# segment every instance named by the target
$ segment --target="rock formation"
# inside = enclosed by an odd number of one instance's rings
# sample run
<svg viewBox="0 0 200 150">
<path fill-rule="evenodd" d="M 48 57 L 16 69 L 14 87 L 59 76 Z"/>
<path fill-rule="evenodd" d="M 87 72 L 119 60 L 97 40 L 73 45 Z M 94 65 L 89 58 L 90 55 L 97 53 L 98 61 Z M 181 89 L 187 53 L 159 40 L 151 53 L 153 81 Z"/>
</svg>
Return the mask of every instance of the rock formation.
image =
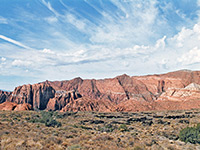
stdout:
<svg viewBox="0 0 200 150">
<path fill-rule="evenodd" d="M 55 94 L 55 90 L 49 85 L 45 83 L 37 83 L 39 84 L 29 85 L 25 85 L 17 87 L 15 89 L 12 94 L 11 98 L 8 101 L 14 102 L 18 104 L 20 104 L 27 103 L 32 105 L 35 110 L 37 109 L 41 110 L 45 109 L 50 98 L 53 98 Z"/>
<path fill-rule="evenodd" d="M 8 92 L 0 90 L 0 104 L 4 102 L 8 99 L 9 99 L 9 98 L 11 94 L 11 92 Z"/>
<path fill-rule="evenodd" d="M 0 106 L 0 110 L 14 110 L 16 108 L 17 104 L 16 103 L 8 102 L 3 102 L 5 103 L 1 103 Z"/>
<path fill-rule="evenodd" d="M 47 106 L 47 110 L 51 110 L 55 111 L 56 110 L 60 110 L 66 106 L 66 104 L 71 103 L 72 103 L 77 99 L 82 97 L 79 93 L 74 91 L 75 90 L 70 91 L 66 91 L 60 90 L 62 91 L 56 91 L 54 98 L 50 98 L 48 103 Z"/>
<path fill-rule="evenodd" d="M 29 110 L 33 110 L 32 105 L 31 105 L 27 103 L 22 103 L 24 104 L 17 104 L 16 109 L 15 107 L 14 111 L 22 111 Z"/>
<path fill-rule="evenodd" d="M 70 111 L 93 111 L 110 112 L 115 111 L 114 107 L 111 105 L 114 105 L 110 102 L 106 100 L 104 101 L 92 100 L 88 98 L 83 97 L 85 98 L 80 98 L 74 101 L 67 104 L 61 111 L 61 112 Z"/>
<path fill-rule="evenodd" d="M 5 103 L 1 103 L 0 106 L 0 110 L 7 110 L 12 111 L 10 110 L 18 111 L 33 110 L 31 105 L 26 103 L 20 104 L 15 103 L 11 102 L 3 102 Z"/>
<path fill-rule="evenodd" d="M 12 93 L 0 91 L 0 104 L 6 101 L 21 104 L 27 103 L 31 105 L 34 110 L 43 110 L 45 109 L 50 110 L 73 111 L 143 111 L 150 110 L 173 109 L 181 109 L 200 108 L 197 104 L 199 103 L 200 89 L 200 71 L 193 71 L 183 70 L 159 75 L 135 76 L 129 76 L 125 74 L 114 78 L 97 80 L 94 79 L 90 80 L 84 80 L 80 78 L 76 78 L 72 80 L 60 81 L 47 81 L 32 85 L 25 85 L 17 87 L 15 89 Z"/>
</svg>

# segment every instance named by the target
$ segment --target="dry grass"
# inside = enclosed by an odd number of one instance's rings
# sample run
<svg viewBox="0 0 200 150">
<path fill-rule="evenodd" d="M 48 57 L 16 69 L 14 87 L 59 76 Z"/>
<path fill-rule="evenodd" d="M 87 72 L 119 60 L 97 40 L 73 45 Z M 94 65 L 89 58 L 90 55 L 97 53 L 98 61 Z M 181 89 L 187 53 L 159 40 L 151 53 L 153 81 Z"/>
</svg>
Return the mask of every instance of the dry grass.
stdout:
<svg viewBox="0 0 200 150">
<path fill-rule="evenodd" d="M 181 111 L 159 112 L 133 113 L 109 113 L 87 112 L 80 112 L 76 113 L 70 112 L 63 113 L 55 112 L 40 112 L 28 111 L 20 112 L 0 111 L 0 149 L 3 150 L 52 150 L 65 150 L 63 149 L 72 150 L 112 150 L 140 150 L 147 149 L 145 150 L 167 149 L 171 150 L 184 149 L 200 149 L 200 145 L 194 145 L 182 142 L 178 140 L 178 135 L 180 130 L 188 126 L 192 126 L 200 122 L 200 110 L 192 110 L 190 111 Z M 48 116 L 52 117 L 50 119 L 61 123 L 61 126 L 50 126 L 41 120 L 49 121 Z"/>
</svg>

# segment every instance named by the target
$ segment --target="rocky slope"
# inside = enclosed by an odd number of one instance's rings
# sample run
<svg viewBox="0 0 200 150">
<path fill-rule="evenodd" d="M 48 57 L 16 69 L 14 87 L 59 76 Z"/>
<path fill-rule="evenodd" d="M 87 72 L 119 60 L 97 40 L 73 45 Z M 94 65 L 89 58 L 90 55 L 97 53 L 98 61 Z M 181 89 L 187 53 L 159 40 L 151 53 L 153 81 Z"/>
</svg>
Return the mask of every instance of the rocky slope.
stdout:
<svg viewBox="0 0 200 150">
<path fill-rule="evenodd" d="M 9 110 L 12 111 L 10 110 L 18 111 L 33 110 L 32 105 L 31 105 L 27 103 L 19 104 L 11 102 L 3 102 L 5 103 L 1 103 L 0 106 L 0 110 Z"/>
<path fill-rule="evenodd" d="M 8 98 L 9 100 L 10 95 L 11 97 L 11 92 L 8 92 L 0 90 L 0 103 L 2 103 L 6 101 Z"/>
<path fill-rule="evenodd" d="M 34 110 L 43 110 L 45 109 L 50 110 L 73 111 L 139 111 L 152 110 L 175 109 L 183 109 L 200 108 L 200 101 L 198 98 L 200 95 L 200 71 L 193 71 L 183 70 L 181 71 L 171 72 L 166 74 L 142 76 L 133 76 L 131 77 L 125 74 L 114 78 L 97 80 L 94 79 L 90 80 L 84 80 L 80 78 L 76 78 L 72 80 L 60 81 L 47 81 L 32 85 L 25 85 L 17 87 L 15 89 L 12 93 L 0 91 L 0 103 L 7 101 L 13 102 L 19 104 L 30 104 Z"/>
</svg>

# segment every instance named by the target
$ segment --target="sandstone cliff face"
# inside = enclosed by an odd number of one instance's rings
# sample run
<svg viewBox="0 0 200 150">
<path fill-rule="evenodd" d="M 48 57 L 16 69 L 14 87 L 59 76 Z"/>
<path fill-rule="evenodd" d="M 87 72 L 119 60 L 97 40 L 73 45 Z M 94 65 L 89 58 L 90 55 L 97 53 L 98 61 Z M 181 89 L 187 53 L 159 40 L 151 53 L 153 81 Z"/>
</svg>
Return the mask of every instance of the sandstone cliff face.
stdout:
<svg viewBox="0 0 200 150">
<path fill-rule="evenodd" d="M 54 97 L 55 93 L 55 91 L 50 85 L 43 83 L 39 83 L 41 84 L 35 84 L 32 86 L 33 102 L 33 108 L 36 109 L 42 110 L 45 109 L 48 103 L 49 99 Z"/>
<path fill-rule="evenodd" d="M 61 112 L 70 111 L 92 111 L 109 112 L 116 111 L 115 107 L 112 105 L 114 104 L 109 101 L 105 100 L 104 101 L 92 100 L 86 97 L 82 98 L 80 98 L 74 101 L 67 104 L 61 111 Z"/>
<path fill-rule="evenodd" d="M 37 109 L 41 110 L 45 109 L 50 98 L 53 98 L 55 94 L 55 90 L 49 85 L 44 83 L 38 83 L 40 84 L 29 85 L 25 85 L 17 87 L 15 89 L 12 94 L 10 99 L 8 101 L 14 102 L 18 104 L 20 104 L 27 103 L 32 105 L 35 111 Z"/>
<path fill-rule="evenodd" d="M 140 100 L 142 99 L 147 101 L 151 101 L 156 98 L 155 97 L 148 89 L 144 83 L 127 75 L 123 75 L 112 79 L 97 80 L 91 79 L 93 80 L 83 80 L 80 78 L 76 78 L 72 80 L 68 81 L 64 81 L 48 82 L 53 88 L 57 90 L 60 89 L 68 91 L 71 90 L 75 90 L 79 92 L 83 96 L 89 97 L 90 99 L 103 100 L 108 100 L 116 104 L 121 103 L 119 102 L 125 101 L 131 99 L 135 99 Z"/>
<path fill-rule="evenodd" d="M 162 93 L 158 99 L 156 100 L 159 101 L 169 100 L 172 101 L 185 101 L 197 99 L 200 99 L 200 85 L 195 83 L 192 83 L 190 84 L 184 88 L 170 88 L 165 91 L 167 92 Z"/>
<path fill-rule="evenodd" d="M 32 105 L 33 105 L 33 98 L 32 89 L 32 85 L 28 84 L 30 85 L 25 85 L 17 87 L 15 89 L 12 94 L 11 98 L 10 99 L 11 102 L 14 102 L 20 104 L 24 103 L 28 103 Z"/>
<path fill-rule="evenodd" d="M 7 101 L 16 102 L 14 103 L 21 104 L 27 103 L 32 106 L 34 110 L 41 110 L 45 109 L 50 110 L 73 111 L 140 111 L 149 110 L 172 109 L 187 109 L 186 103 L 188 103 L 188 108 L 193 108 L 192 104 L 199 103 L 200 89 L 200 71 L 191 71 L 183 70 L 159 75 L 137 76 L 131 77 L 125 74 L 111 79 L 94 80 L 96 79 L 88 80 L 84 80 L 80 78 L 76 78 L 68 81 L 53 81 L 55 82 L 47 81 L 32 85 L 25 85 L 17 87 L 12 93 L 7 93 L 0 91 L 0 103 Z M 200 106 L 195 105 L 195 108 Z"/>
<path fill-rule="evenodd" d="M 0 90 L 0 104 L 4 102 L 8 99 L 10 98 L 11 92 L 8 92 Z"/>
<path fill-rule="evenodd" d="M 51 110 L 55 111 L 56 110 L 60 110 L 65 107 L 68 103 L 72 103 L 77 99 L 82 97 L 79 93 L 74 91 L 75 90 L 71 91 L 67 91 L 59 90 L 60 91 L 56 91 L 56 93 L 54 97 L 55 98 L 50 98 L 50 99 L 47 105 L 47 110 Z"/>
</svg>

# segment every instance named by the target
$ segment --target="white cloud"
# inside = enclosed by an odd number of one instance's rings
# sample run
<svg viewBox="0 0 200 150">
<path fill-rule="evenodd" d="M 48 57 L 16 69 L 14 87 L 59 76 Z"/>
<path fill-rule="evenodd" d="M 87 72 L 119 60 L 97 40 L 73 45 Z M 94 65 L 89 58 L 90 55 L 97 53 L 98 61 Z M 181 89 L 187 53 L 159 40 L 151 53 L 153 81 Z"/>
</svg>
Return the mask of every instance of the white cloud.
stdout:
<svg viewBox="0 0 200 150">
<path fill-rule="evenodd" d="M 67 14 L 66 17 L 68 22 L 75 26 L 76 28 L 80 30 L 84 30 L 86 25 L 82 19 L 82 21 L 78 19 L 73 15 L 71 14 Z"/>
<path fill-rule="evenodd" d="M 200 6 L 200 0 L 197 0 L 197 5 Z"/>
<path fill-rule="evenodd" d="M 162 21 L 159 20 L 158 13 L 158 8 L 157 10 L 155 1 L 134 1 L 128 4 L 129 8 L 128 6 L 118 1 L 112 0 L 112 3 L 119 9 L 118 16 L 117 16 L 112 12 L 108 10 L 105 10 L 101 13 L 103 17 L 100 21 L 100 25 L 93 30 L 91 31 L 91 35 L 90 40 L 95 43 L 105 44 L 117 47 L 129 47 L 134 44 L 148 44 L 152 42 L 152 37 L 155 39 L 159 33 L 155 27 L 156 24 L 157 28 L 159 25 L 157 24 L 158 20 L 162 25 Z M 142 6 L 140 7 L 134 7 L 138 5 Z M 156 30 L 155 32 L 153 31 Z"/>
<path fill-rule="evenodd" d="M 52 24 L 58 22 L 58 19 L 56 17 L 50 16 L 52 17 L 48 17 L 44 19 L 50 24 Z"/>
<path fill-rule="evenodd" d="M 1 61 L 4 62 L 6 61 L 6 58 L 5 57 L 1 57 Z"/>
<path fill-rule="evenodd" d="M 5 66 L 6 62 L 6 58 L 5 57 L 1 57 L 0 62 L 0 68 L 4 68 L 2 67 Z"/>
<path fill-rule="evenodd" d="M 200 63 L 200 48 L 196 47 L 194 47 L 194 48 L 190 50 L 184 54 L 179 58 L 178 57 L 178 62 L 179 62 L 185 65 L 190 65 L 196 63 Z"/>
<path fill-rule="evenodd" d="M 42 0 L 42 3 L 52 12 L 57 16 L 59 16 L 59 13 L 52 7 L 50 2 L 46 2 L 45 0 Z"/>
<path fill-rule="evenodd" d="M 49 49 L 44 48 L 46 49 L 43 49 L 41 52 L 43 53 L 50 54 L 54 54 L 56 53 Z"/>
<path fill-rule="evenodd" d="M 163 50 L 159 51 L 159 47 L 157 52 L 153 54 L 151 58 L 150 57 L 151 62 L 154 59 L 159 67 L 161 71 L 162 69 L 162 68 L 167 71 L 172 70 L 185 69 L 194 69 L 198 67 L 199 69 L 200 57 L 200 29 L 200 24 L 198 23 L 194 24 L 192 28 L 185 28 L 187 27 L 182 28 L 180 32 L 179 32 L 171 38 L 165 38 L 165 47 Z"/>
<path fill-rule="evenodd" d="M 17 59 L 12 62 L 12 66 L 24 67 L 28 67 L 32 65 L 32 62 L 31 61 L 21 60 Z"/>
<path fill-rule="evenodd" d="M 184 53 L 185 53 L 197 46 L 198 48 L 200 45 L 200 23 L 198 23 L 194 25 L 192 29 L 183 27 L 181 31 L 174 36 L 174 37 L 167 39 L 168 44 L 168 48 L 169 46 L 171 50 L 172 49 L 177 52 L 181 54 Z"/>
<path fill-rule="evenodd" d="M 8 23 L 7 19 L 1 16 L 0 17 L 0 24 L 8 24 Z"/>
<path fill-rule="evenodd" d="M 82 15 L 74 9 L 70 9 L 66 2 L 60 1 L 67 9 L 57 10 L 49 0 L 41 0 L 45 7 L 45 16 L 36 16 L 32 14 L 36 22 L 20 18 L 25 23 L 34 23 L 30 28 L 35 27 L 36 23 L 41 33 L 32 31 L 25 26 L 18 26 L 21 32 L 18 36 L 21 40 L 19 42 L 0 34 L 0 38 L 7 41 L 0 44 L 1 57 L 6 58 L 6 65 L 1 65 L 0 74 L 8 75 L 12 74 L 20 76 L 29 75 L 40 78 L 42 80 L 49 78 L 53 80 L 67 79 L 82 75 L 84 78 L 109 77 L 128 72 L 130 75 L 156 73 L 165 72 L 182 68 L 192 65 L 199 62 L 200 34 L 200 24 L 196 24 L 191 28 L 184 27 L 181 23 L 179 29 L 183 27 L 180 32 L 172 36 L 167 33 L 173 31 L 168 23 L 166 18 L 160 16 L 156 0 L 141 1 L 137 0 L 124 0 L 128 3 L 123 3 L 123 1 L 118 1 L 112 0 L 113 5 L 115 5 L 114 9 L 103 8 L 104 4 L 99 4 L 102 6 L 97 6 L 91 1 L 87 1 L 90 6 L 94 8 L 99 15 L 88 14 L 87 9 Z M 171 2 L 169 5 L 163 5 L 166 7 L 161 9 L 166 9 L 164 13 L 174 9 Z M 178 10 L 174 10 L 182 19 L 188 17 Z M 32 45 L 38 47 L 38 50 L 32 49 L 25 45 Z M 12 20 L 15 25 L 18 23 Z M 172 27 L 177 28 L 177 26 Z"/>
<path fill-rule="evenodd" d="M 3 35 L 0 35 L 0 39 L 2 39 L 16 45 L 22 47 L 26 49 L 31 49 L 31 48 L 17 41 L 7 37 Z"/>
<path fill-rule="evenodd" d="M 158 49 L 164 49 L 165 47 L 165 43 L 166 45 L 165 41 L 166 37 L 165 35 L 162 39 L 157 40 L 155 47 L 156 49 L 160 48 Z"/>
</svg>

